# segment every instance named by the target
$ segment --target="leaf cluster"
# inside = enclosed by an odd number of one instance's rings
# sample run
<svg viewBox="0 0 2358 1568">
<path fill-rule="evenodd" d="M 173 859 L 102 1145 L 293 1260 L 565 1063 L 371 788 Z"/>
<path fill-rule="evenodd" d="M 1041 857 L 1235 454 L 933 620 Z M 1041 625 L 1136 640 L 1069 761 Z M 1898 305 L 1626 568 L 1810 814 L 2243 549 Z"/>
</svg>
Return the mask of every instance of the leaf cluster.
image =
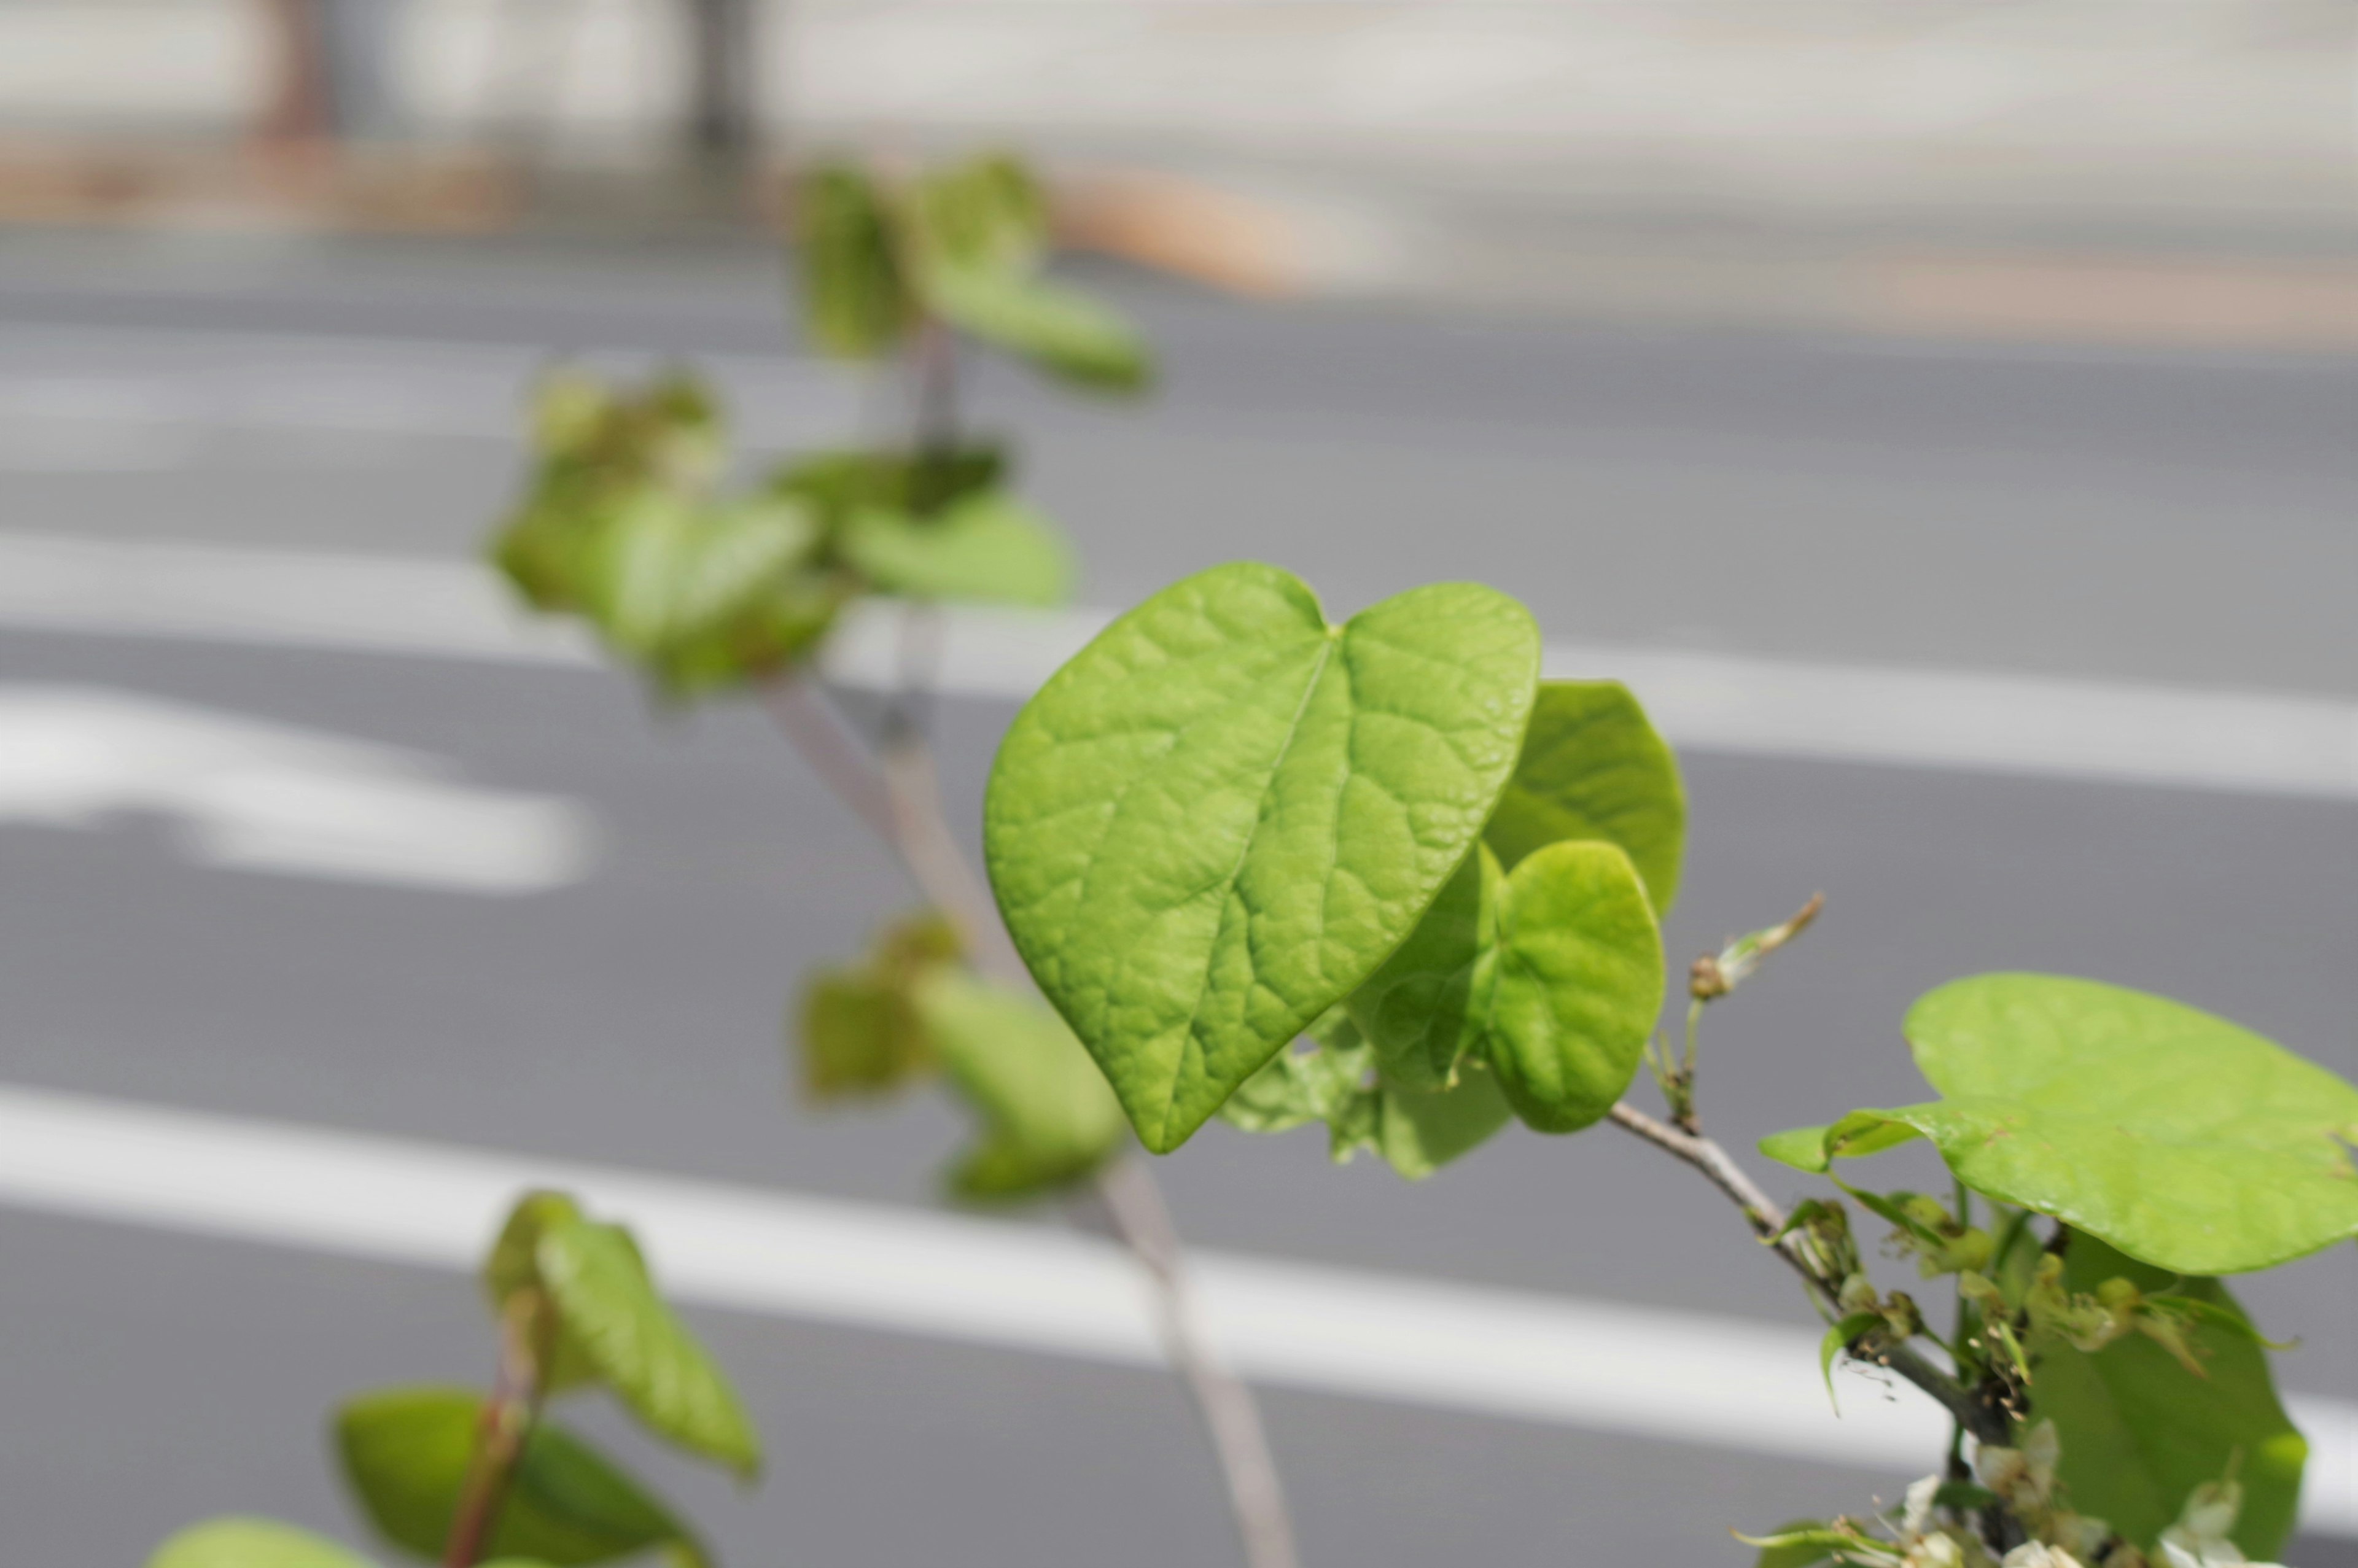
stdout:
<svg viewBox="0 0 2358 1568">
<path fill-rule="evenodd" d="M 712 1568 L 713 1560 L 695 1533 L 651 1488 L 541 1409 L 552 1398 L 603 1389 L 653 1436 L 748 1478 L 760 1467 L 760 1439 L 723 1372 L 658 1293 L 629 1230 L 588 1217 L 568 1195 L 541 1191 L 518 1201 L 486 1259 L 481 1279 L 502 1336 L 501 1376 L 490 1396 L 468 1388 L 421 1384 L 373 1391 L 344 1403 L 332 1422 L 335 1445 L 350 1490 L 381 1538 L 418 1559 L 440 1561 L 469 1500 L 488 1485 L 496 1509 L 482 1543 L 486 1568 L 577 1568 L 657 1552 L 674 1568 Z M 211 1520 L 175 1535 L 150 1559 L 150 1568 L 369 1568 L 364 1559 L 332 1542 L 273 1520 L 234 1518 Z"/>
<path fill-rule="evenodd" d="M 978 1119 L 978 1139 L 945 1171 L 945 1186 L 956 1197 L 977 1203 L 1039 1196 L 1087 1179 L 1127 1141 L 1121 1112 L 1104 1079 L 1062 1020 L 1038 998 L 986 981 L 964 962 L 957 935 L 947 921 L 929 911 L 886 927 L 858 963 L 817 971 L 806 979 L 795 1020 L 805 1092 L 820 1101 L 890 1094 L 939 1073 Z"/>
</svg>

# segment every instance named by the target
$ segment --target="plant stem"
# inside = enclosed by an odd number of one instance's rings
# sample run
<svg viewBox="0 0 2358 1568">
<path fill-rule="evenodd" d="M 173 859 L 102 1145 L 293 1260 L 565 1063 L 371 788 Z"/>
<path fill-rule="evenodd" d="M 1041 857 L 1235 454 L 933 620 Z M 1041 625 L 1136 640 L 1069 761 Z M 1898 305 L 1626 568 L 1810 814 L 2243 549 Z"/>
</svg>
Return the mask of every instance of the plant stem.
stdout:
<svg viewBox="0 0 2358 1568">
<path fill-rule="evenodd" d="M 501 1355 L 492 1391 L 482 1411 L 476 1439 L 444 1552 L 443 1568 L 475 1568 L 491 1540 L 525 1444 L 537 1420 L 543 1394 L 539 1374 L 541 1305 L 536 1292 L 519 1292 L 501 1314 Z"/>
<path fill-rule="evenodd" d="M 958 929 L 978 967 L 1003 981 L 1028 987 L 1029 975 L 1001 922 L 991 894 L 956 841 L 941 806 L 937 772 L 923 735 L 914 725 L 897 725 L 879 756 L 871 757 L 814 683 L 799 676 L 764 687 L 763 700 L 784 732 L 836 795 L 893 850 L 924 895 Z M 1248 1568 L 1294 1568 L 1298 1560 L 1283 1493 L 1253 1393 L 1219 1358 L 1202 1330 L 1185 1274 L 1183 1248 L 1151 1173 L 1134 1159 L 1120 1156 L 1099 1170 L 1094 1194 L 1114 1236 L 1139 1261 L 1152 1283 L 1165 1353 L 1189 1390 L 1219 1464 Z"/>
<path fill-rule="evenodd" d="M 1842 1281 L 1827 1279 L 1798 1234 L 1785 1231 L 1786 1216 L 1720 1145 L 1700 1133 L 1684 1131 L 1620 1101 L 1608 1113 L 1615 1123 L 1694 1167 L 1735 1203 L 1759 1240 L 1769 1244 L 1800 1275 L 1817 1302 L 1833 1311 Z M 2002 1444 L 2011 1438 L 2005 1411 L 1988 1407 L 1960 1381 L 1943 1372 L 1906 1344 L 1892 1341 L 1883 1330 L 1871 1330 L 1850 1348 L 1852 1355 L 1885 1367 L 1932 1396 L 1979 1442 Z"/>
</svg>

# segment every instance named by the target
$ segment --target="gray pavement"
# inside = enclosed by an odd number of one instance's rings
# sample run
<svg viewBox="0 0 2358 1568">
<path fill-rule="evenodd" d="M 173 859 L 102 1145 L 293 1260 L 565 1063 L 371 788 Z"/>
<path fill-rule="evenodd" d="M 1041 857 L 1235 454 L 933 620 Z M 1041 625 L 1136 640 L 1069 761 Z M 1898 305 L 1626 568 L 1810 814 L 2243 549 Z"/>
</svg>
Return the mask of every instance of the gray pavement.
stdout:
<svg viewBox="0 0 2358 1568">
<path fill-rule="evenodd" d="M 1520 330 L 1512 324 L 1249 310 L 1138 288 L 1173 357 L 1170 396 L 1141 413 L 1067 413 L 1012 377 L 983 377 L 982 413 L 1036 433 L 1039 492 L 1081 535 L 1095 602 L 1118 603 L 1191 568 L 1244 551 L 1309 568 L 1343 607 L 1435 574 L 1482 576 L 1529 597 L 1552 636 L 2348 693 L 2358 659 L 2346 613 L 2356 371 L 2336 360 L 1953 353 L 1925 345 Z M 0 635 L 0 679 L 103 685 L 433 751 L 488 784 L 576 797 L 602 822 L 607 855 L 590 881 L 535 899 L 488 900 L 248 875 L 181 864 L 157 832 L 0 827 L 0 1078 L 911 1204 L 959 1134 L 930 1098 L 871 1116 L 816 1118 L 789 1095 L 777 1021 L 793 977 L 906 901 L 890 867 L 749 713 L 658 721 L 621 677 L 566 670 L 9 632 Z M 1713 1022 L 1704 1092 L 1729 1141 L 1916 1090 L 1896 1030 L 1907 1000 L 1949 975 L 2014 965 L 2078 971 L 2183 996 L 2358 1074 L 2338 951 L 2358 905 L 2358 842 L 2344 805 L 1693 755 L 1695 838 L 1671 950 L 1700 950 L 1826 889 L 1826 925 Z M 340 1523 L 314 1436 L 334 1397 L 378 1379 L 475 1377 L 482 1357 L 470 1292 L 449 1277 L 12 1214 L 2 1216 L 0 1507 L 13 1561 L 112 1565 L 193 1513 L 251 1507 Z M 1227 1550 L 1198 1441 L 1167 1384 L 1139 1373 L 718 1314 L 705 1321 L 773 1434 L 774 1481 L 755 1501 L 681 1478 L 741 1563 L 1221 1563 Z M 0 254 L 0 329 L 85 333 L 84 371 L 163 383 L 254 363 L 256 339 L 289 331 L 485 349 L 603 346 L 733 353 L 789 422 L 842 406 L 836 383 L 786 362 L 759 257 L 698 254 L 537 275 L 516 254 L 464 264 L 373 252 L 344 275 L 292 254 L 240 276 L 120 253 L 81 271 Z M 1326 1164 L 1309 1136 L 1255 1141 L 1216 1129 L 1163 1166 L 1189 1236 L 1247 1251 L 1798 1322 L 1801 1306 L 1701 1187 L 1613 1137 L 1506 1139 L 1423 1187 Z M 1272 1416 L 1313 1562 L 1741 1563 L 1721 1531 L 1889 1494 L 1920 1459 L 1876 1476 L 1338 1400 L 1276 1396 Z M 347 436 L 195 419 L 165 454 L 74 472 L 0 471 L 0 526 L 434 553 L 466 548 L 507 484 L 514 453 L 492 431 Z M 2358 1257 L 2345 1248 L 2248 1291 L 2301 1390 L 2358 1398 Z M 969 820 L 1005 706 L 948 708 L 942 745 L 960 819 Z M 2313 1541 L 2293 1564 L 2350 1563 L 2350 1541 Z"/>
</svg>

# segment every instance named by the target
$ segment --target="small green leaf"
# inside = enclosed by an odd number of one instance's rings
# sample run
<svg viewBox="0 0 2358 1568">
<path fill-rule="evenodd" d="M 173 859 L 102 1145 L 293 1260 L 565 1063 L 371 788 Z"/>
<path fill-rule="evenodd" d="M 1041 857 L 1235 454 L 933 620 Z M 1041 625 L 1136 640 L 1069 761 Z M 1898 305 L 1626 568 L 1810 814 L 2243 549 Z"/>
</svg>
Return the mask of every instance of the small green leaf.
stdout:
<svg viewBox="0 0 2358 1568">
<path fill-rule="evenodd" d="M 645 657 L 718 633 L 775 593 L 817 542 L 818 529 L 806 508 L 776 497 L 725 508 L 705 508 L 683 497 L 658 492 L 644 495 L 611 518 L 600 547 L 590 610 L 611 643 L 625 654 Z"/>
<path fill-rule="evenodd" d="M 560 1568 L 611 1562 L 655 1549 L 664 1549 L 676 1568 L 709 1568 L 709 1561 L 691 1533 L 642 1486 L 561 1426 L 544 1418 L 527 1439 L 488 1548 L 492 1555 L 535 1560 Z M 411 1388 L 387 1390 L 352 1400 L 337 1414 L 336 1438 L 346 1477 L 374 1527 L 388 1541 L 422 1557 L 438 1561 L 449 1532 L 477 1439 L 482 1400 L 469 1389 Z"/>
<path fill-rule="evenodd" d="M 1024 274 L 1035 268 L 1047 248 L 1049 215 L 1045 195 L 1025 165 L 1006 154 L 987 154 L 925 174 L 913 183 L 909 206 L 916 241 L 927 255 L 949 265 L 1008 274 Z"/>
<path fill-rule="evenodd" d="M 1809 1173 L 1825 1173 L 1830 1167 L 1825 1151 L 1829 1126 L 1818 1125 L 1790 1130 L 1768 1135 L 1758 1141 L 1757 1147 L 1764 1156 Z"/>
<path fill-rule="evenodd" d="M 1568 1132 L 1589 1126 L 1603 1117 L 1634 1077 L 1663 1000 L 1664 960 L 1652 910 L 1627 855 L 1615 845 L 1593 840 L 1555 843 L 1530 855 L 1505 878 L 1498 924 L 1498 952 L 1486 1045 L 1488 1060 L 1518 1117 L 1540 1131 Z"/>
<path fill-rule="evenodd" d="M 2223 1325 L 2202 1314 L 2186 1336 L 2206 1373 L 2198 1379 L 2151 1338 L 2131 1333 L 2090 1354 L 2052 1336 L 2039 1336 L 2028 1347 L 2036 1359 L 2029 1420 L 2054 1420 L 2062 1446 L 2059 1476 L 2074 1509 L 2098 1516 L 2149 1552 L 2195 1487 L 2234 1474 L 2244 1487 L 2244 1502 L 2234 1532 L 2236 1542 L 2253 1561 L 2273 1561 L 2294 1522 L 2307 1448 L 2276 1395 L 2266 1354 L 2230 1293 L 2215 1279 L 2184 1279 L 2134 1261 L 2089 1235 L 2075 1232 L 2066 1251 L 2062 1287 L 2087 1294 L 2110 1279 L 2125 1278 L 2150 1296 L 2169 1292 L 2233 1319 Z"/>
<path fill-rule="evenodd" d="M 541 1286 L 536 1259 L 540 1239 L 549 1227 L 584 1222 L 576 1202 L 566 1194 L 546 1191 L 527 1193 L 514 1206 L 483 1265 L 481 1279 L 494 1314 L 503 1315 L 514 1295 Z M 597 1374 L 578 1344 L 558 1321 L 545 1350 L 545 1364 L 538 1369 L 542 1386 L 548 1394 L 560 1393 L 593 1380 Z"/>
<path fill-rule="evenodd" d="M 839 530 L 856 512 L 875 509 L 929 517 L 965 499 L 997 489 L 1010 475 L 1009 457 L 1001 447 L 985 442 L 921 454 L 885 450 L 838 449 L 806 454 L 777 471 L 769 481 L 770 492 L 812 505 L 829 530 Z"/>
<path fill-rule="evenodd" d="M 1832 1374 L 1836 1360 L 1857 1337 L 1884 1322 L 1879 1314 L 1868 1311 L 1847 1314 L 1832 1325 L 1822 1338 L 1820 1348 L 1821 1369 L 1830 1400 L 1838 1406 Z"/>
<path fill-rule="evenodd" d="M 928 266 L 921 275 L 919 287 L 928 307 L 961 330 L 1026 359 L 1039 369 L 1087 391 L 1129 394 L 1145 389 L 1152 373 L 1145 341 L 1120 314 L 1086 295 L 1040 280 L 994 268 L 947 264 Z"/>
<path fill-rule="evenodd" d="M 1455 1080 L 1463 1058 L 1481 1052 L 1493 1002 L 1498 910 L 1504 895 L 1503 878 L 1497 857 L 1479 848 L 1460 865 L 1407 939 L 1346 1002 L 1351 1020 L 1375 1051 L 1389 1082 L 1409 1090 L 1441 1089 Z"/>
<path fill-rule="evenodd" d="M 2196 1276 L 2269 1268 L 2358 1234 L 2358 1173 L 2345 1145 L 2358 1136 L 2358 1087 L 2236 1025 L 2169 1000 L 2097 982 L 2033 974 L 1994 974 L 1952 982 L 1928 994 L 1910 1011 L 1906 1027 L 1919 1066 L 1945 1099 L 1896 1109 L 1857 1111 L 1823 1130 L 1813 1168 L 1835 1157 L 1863 1157 L 1922 1135 L 1932 1141 L 1955 1173 L 1976 1192 L 2062 1219 L 2143 1262 Z M 1763 1142 L 1764 1152 L 1812 1169 L 1797 1133 Z"/>
<path fill-rule="evenodd" d="M 811 169 L 797 185 L 795 216 L 805 331 L 821 351 L 845 359 L 875 360 L 892 351 L 914 322 L 915 313 L 898 255 L 883 197 L 865 171 L 847 164 L 828 164 Z"/>
<path fill-rule="evenodd" d="M 1377 1149 L 1398 1174 L 1408 1180 L 1421 1180 L 1486 1141 L 1511 1120 L 1513 1113 L 1493 1074 L 1479 1063 L 1467 1063 L 1452 1088 L 1434 1090 L 1406 1088 L 1386 1082 L 1381 1083 Z"/>
<path fill-rule="evenodd" d="M 1008 928 L 1036 979 L 1104 1069 L 1147 1147 L 1167 1153 L 1312 1021 L 1360 985 L 1408 935 L 1474 845 L 1519 752 L 1535 684 L 1540 640 L 1526 611 L 1504 596 L 1473 585 L 1439 585 L 1400 595 L 1329 628 L 1310 591 L 1289 573 L 1238 563 L 1184 579 L 1117 621 L 1046 683 L 1018 717 L 1001 749 L 986 795 L 984 850 Z"/>
<path fill-rule="evenodd" d="M 1634 864 L 1660 918 L 1668 916 L 1678 890 L 1685 832 L 1686 797 L 1674 757 L 1633 697 L 1617 682 L 1547 681 L 1540 688 L 1520 759 L 1484 836 L 1508 871 L 1530 853 L 1559 840 L 1595 839 L 1619 845 Z"/>
<path fill-rule="evenodd" d="M 1097 1066 L 1058 1016 L 1044 1003 L 946 968 L 925 975 L 914 990 L 916 1011 L 956 1084 L 982 1117 L 986 1128 L 980 1145 L 954 1171 L 950 1185 L 958 1195 L 980 1200 L 1022 1197 L 1087 1177 L 1121 1147 L 1125 1128 L 1121 1108 Z"/>
<path fill-rule="evenodd" d="M 1231 1095 L 1219 1109 L 1221 1118 L 1248 1133 L 1278 1133 L 1315 1121 L 1332 1125 L 1346 1115 L 1348 1102 L 1363 1094 L 1371 1064 L 1368 1046 L 1348 1019 L 1315 1022 L 1308 1032 L 1317 1043 L 1310 1050 L 1282 1049 Z"/>
<path fill-rule="evenodd" d="M 1764 1538 L 1738 1536 L 1740 1541 L 1761 1547 L 1754 1568 L 1809 1568 L 1832 1560 L 1837 1548 L 1856 1543 L 1856 1535 L 1836 1530 L 1819 1520 L 1796 1520 L 1786 1523 Z"/>
<path fill-rule="evenodd" d="M 1043 517 L 1003 493 L 987 492 L 964 498 L 936 517 L 922 518 L 902 512 L 871 508 L 852 514 L 838 546 L 845 558 L 883 593 L 921 599 L 998 602 L 1033 607 L 1055 607 L 1069 599 L 1076 569 L 1071 552 L 1062 535 Z"/>
<path fill-rule="evenodd" d="M 211 1520 L 180 1530 L 161 1545 L 147 1561 L 147 1568 L 375 1568 L 368 1560 L 335 1542 L 306 1530 L 266 1519 L 234 1517 Z"/>
<path fill-rule="evenodd" d="M 682 1447 L 751 1476 L 761 1462 L 758 1434 L 718 1366 L 655 1291 L 637 1247 L 621 1227 L 578 1220 L 545 1227 L 534 1254 L 541 1282 L 557 1307 L 563 1331 L 606 1383 L 649 1430 Z"/>
<path fill-rule="evenodd" d="M 914 1006 L 914 987 L 926 973 L 957 959 L 962 946 L 955 928 L 937 914 L 929 912 L 888 926 L 873 942 L 870 954 L 857 966 L 819 971 L 807 980 L 798 1011 L 803 1084 L 813 1099 L 887 1093 L 931 1069 L 937 1063 L 934 1044 Z"/>
</svg>

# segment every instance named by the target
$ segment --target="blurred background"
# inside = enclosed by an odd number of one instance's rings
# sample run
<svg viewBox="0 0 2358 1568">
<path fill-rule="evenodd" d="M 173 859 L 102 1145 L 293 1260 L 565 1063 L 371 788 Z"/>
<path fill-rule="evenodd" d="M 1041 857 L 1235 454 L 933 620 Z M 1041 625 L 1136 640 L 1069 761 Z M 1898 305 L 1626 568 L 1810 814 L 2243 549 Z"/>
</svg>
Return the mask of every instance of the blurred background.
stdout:
<svg viewBox="0 0 2358 1568">
<path fill-rule="evenodd" d="M 795 1100 L 778 1020 L 795 977 L 909 901 L 892 866 L 748 712 L 666 719 L 571 643 L 519 625 L 472 560 L 519 475 L 522 392 L 550 358 L 703 364 L 727 391 L 750 461 L 853 429 L 864 388 L 795 341 L 777 199 L 796 159 L 1020 146 L 1048 169 L 1073 269 L 1136 313 L 1162 346 L 1165 385 L 1141 408 L 1076 408 L 1011 370 L 977 377 L 977 418 L 1019 436 L 1030 490 L 1080 543 L 1084 611 L 951 664 L 942 747 L 961 824 L 1014 707 L 1076 628 L 1195 568 L 1249 554 L 1303 572 L 1338 613 L 1435 577 L 1481 578 L 1532 604 L 1558 672 L 1628 677 L 1682 750 L 1695 816 L 1676 959 L 1829 894 L 1821 926 L 1710 1022 L 1704 1107 L 1730 1145 L 1856 1105 L 1921 1098 L 1897 1030 L 1908 1000 L 1957 973 L 2039 967 L 2169 992 L 2358 1076 L 2347 979 L 2358 901 L 2358 14 L 2330 0 L 0 0 L 0 1463 L 5 1556 L 67 1568 L 133 1563 L 175 1526 L 227 1509 L 276 1512 L 359 1541 L 318 1439 L 335 1400 L 386 1379 L 481 1380 L 489 1354 L 457 1242 L 410 1223 L 399 1192 L 472 1152 L 677 1177 L 900 1238 L 1060 1274 L 1028 1221 L 927 1218 L 956 1122 L 935 1102 L 822 1119 Z M 1840 1430 L 1814 1401 L 1810 1315 L 1705 1187 L 1626 1141 L 1509 1135 L 1424 1185 L 1217 1126 L 1159 1167 L 1186 1234 L 1240 1278 L 1281 1263 L 1324 1301 L 1525 1314 L 1573 1366 L 1634 1368 L 1644 1400 L 1516 1395 L 1464 1353 L 1422 1382 L 1325 1372 L 1231 1325 L 1264 1394 L 1310 1563 L 1745 1563 L 1725 1530 L 1864 1506 L 1932 1466 L 1906 1414 Z M 736 1563 L 1201 1565 L 1234 1560 L 1209 1459 L 1172 1383 L 1078 1331 L 997 1327 L 946 1279 L 923 1311 L 878 1291 L 689 1290 L 771 1440 L 770 1480 L 746 1495 L 643 1454 Z M 2317 1452 L 2294 1568 L 2358 1564 L 2358 1256 L 2346 1246 L 2248 1287 Z M 238 1152 L 300 1148 L 326 1173 L 399 1152 L 395 1187 L 286 1183 Z M 1801 1368 L 1734 1417 L 1716 1369 L 1765 1344 Z"/>
</svg>

